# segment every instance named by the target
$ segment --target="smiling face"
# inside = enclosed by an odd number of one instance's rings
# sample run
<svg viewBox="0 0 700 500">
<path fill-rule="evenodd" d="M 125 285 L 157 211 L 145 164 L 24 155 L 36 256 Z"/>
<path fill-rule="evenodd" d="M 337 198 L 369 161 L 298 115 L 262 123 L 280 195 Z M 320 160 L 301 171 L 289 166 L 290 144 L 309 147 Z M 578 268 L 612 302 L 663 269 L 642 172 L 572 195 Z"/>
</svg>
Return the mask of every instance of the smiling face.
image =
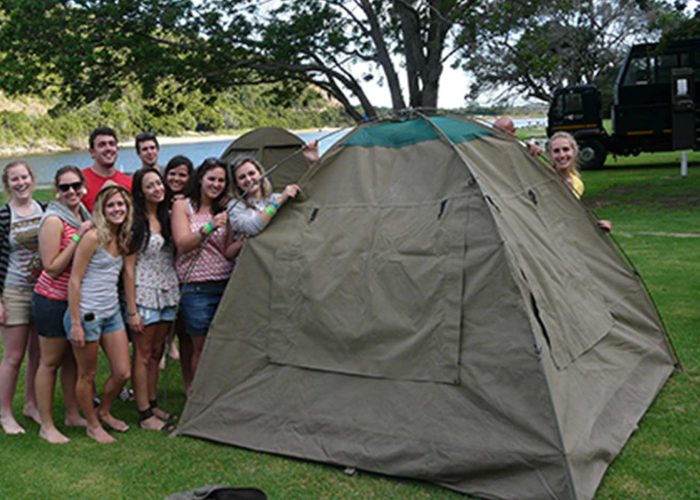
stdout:
<svg viewBox="0 0 700 500">
<path fill-rule="evenodd" d="M 113 168 L 116 162 L 118 153 L 118 146 L 116 138 L 110 135 L 102 134 L 96 136 L 94 140 L 94 146 L 88 150 L 96 166 L 106 169 L 110 169 Z"/>
<path fill-rule="evenodd" d="M 235 181 L 237 186 L 241 192 L 247 192 L 247 196 L 259 197 L 261 193 L 260 188 L 260 184 L 261 174 L 254 163 L 250 162 L 243 162 L 235 171 Z"/>
<path fill-rule="evenodd" d="M 220 167 L 215 167 L 203 173 L 204 175 L 202 179 L 201 188 L 202 199 L 207 198 L 210 200 L 215 200 L 224 191 L 226 184 L 226 172 L 224 168 Z"/>
<path fill-rule="evenodd" d="M 121 224 L 125 221 L 128 207 L 124 195 L 120 192 L 116 192 L 106 200 L 103 211 L 105 220 L 113 226 L 117 226 Z"/>
<path fill-rule="evenodd" d="M 146 140 L 139 143 L 138 148 L 137 154 L 141 160 L 144 167 L 152 167 L 157 164 L 159 152 L 159 148 L 155 140 Z"/>
<path fill-rule="evenodd" d="M 562 137 L 558 137 L 551 141 L 549 147 L 551 159 L 558 172 L 565 173 L 572 167 L 575 160 L 575 151 L 569 139 Z"/>
<path fill-rule="evenodd" d="M 58 202 L 72 209 L 76 208 L 79 204 L 83 195 L 82 182 L 78 174 L 69 171 L 61 175 L 58 180 L 56 187 Z"/>
<path fill-rule="evenodd" d="M 169 170 L 166 175 L 166 182 L 169 188 L 172 192 L 174 194 L 182 193 L 190 179 L 189 169 L 184 163 Z"/>
<path fill-rule="evenodd" d="M 16 201 L 26 201 L 32 197 L 34 186 L 34 177 L 25 164 L 20 163 L 7 169 L 6 174 L 6 188 L 9 193 L 11 200 Z"/>
<path fill-rule="evenodd" d="M 143 176 L 142 183 L 142 191 L 147 202 L 157 204 L 163 201 L 165 197 L 165 188 L 159 175 L 154 172 L 148 172 Z"/>
</svg>

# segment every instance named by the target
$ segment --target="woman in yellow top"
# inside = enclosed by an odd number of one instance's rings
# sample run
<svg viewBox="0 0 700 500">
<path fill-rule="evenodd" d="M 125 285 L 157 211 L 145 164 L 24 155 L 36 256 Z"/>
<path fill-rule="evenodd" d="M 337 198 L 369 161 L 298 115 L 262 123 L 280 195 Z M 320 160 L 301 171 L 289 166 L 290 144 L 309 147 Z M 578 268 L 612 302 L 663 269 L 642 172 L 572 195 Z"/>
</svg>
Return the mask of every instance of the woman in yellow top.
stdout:
<svg viewBox="0 0 700 500">
<path fill-rule="evenodd" d="M 556 132 L 550 139 L 547 148 L 552 163 L 552 167 L 575 196 L 580 199 L 584 191 L 585 187 L 583 182 L 580 176 L 576 165 L 579 151 L 577 143 L 573 136 L 566 132 Z M 600 229 L 606 232 L 610 232 L 612 224 L 607 220 L 598 220 L 597 222 Z"/>
<path fill-rule="evenodd" d="M 584 191 L 584 185 L 581 179 L 576 165 L 579 151 L 576 141 L 572 135 L 566 132 L 557 132 L 551 138 L 548 144 L 548 151 L 554 171 L 558 174 L 571 190 L 576 197 L 580 199 Z"/>
</svg>

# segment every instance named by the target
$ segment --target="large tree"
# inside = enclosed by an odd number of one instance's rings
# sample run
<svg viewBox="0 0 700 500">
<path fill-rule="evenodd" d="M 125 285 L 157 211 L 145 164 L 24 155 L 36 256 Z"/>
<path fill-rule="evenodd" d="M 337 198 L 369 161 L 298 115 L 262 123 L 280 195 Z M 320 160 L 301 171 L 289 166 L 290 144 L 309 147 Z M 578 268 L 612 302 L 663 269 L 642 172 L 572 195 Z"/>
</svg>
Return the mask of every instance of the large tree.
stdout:
<svg viewBox="0 0 700 500">
<path fill-rule="evenodd" d="M 651 0 L 561 0 L 540 3 L 503 1 L 493 6 L 497 14 L 484 17 L 484 21 L 476 31 L 462 30 L 459 37 L 462 47 L 462 67 L 475 77 L 470 94 L 475 96 L 486 91 L 502 91 L 506 96 L 516 93 L 523 97 L 548 101 L 556 87 L 579 84 L 595 84 L 602 88 L 610 88 L 618 67 L 631 43 L 657 39 L 662 30 L 674 15 L 676 8 L 668 2 Z"/>
<path fill-rule="evenodd" d="M 163 76 L 175 76 L 181 83 L 214 89 L 250 83 L 279 82 L 283 89 L 294 91 L 300 85 L 314 84 L 338 100 L 355 119 L 376 115 L 376 108 L 367 96 L 366 83 L 372 79 L 385 85 L 394 109 L 413 107 L 435 108 L 444 62 L 460 47 L 454 46 L 456 32 L 481 21 L 475 12 L 484 12 L 489 1 L 483 0 L 138 0 L 93 1 L 77 0 L 2 0 L 0 6 L 5 15 L 0 33 L 0 50 L 5 54 L 0 63 L 0 87 L 25 92 L 55 86 L 72 102 L 81 102 L 119 89 L 119 82 L 137 78 L 147 90 L 153 88 Z"/>
</svg>

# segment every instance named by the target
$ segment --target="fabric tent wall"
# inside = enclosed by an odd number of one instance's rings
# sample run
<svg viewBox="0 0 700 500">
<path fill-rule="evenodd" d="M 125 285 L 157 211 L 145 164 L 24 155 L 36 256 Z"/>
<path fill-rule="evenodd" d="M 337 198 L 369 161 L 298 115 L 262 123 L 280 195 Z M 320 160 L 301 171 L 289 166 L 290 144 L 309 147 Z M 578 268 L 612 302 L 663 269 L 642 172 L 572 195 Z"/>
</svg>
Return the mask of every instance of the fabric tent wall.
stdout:
<svg viewBox="0 0 700 500">
<path fill-rule="evenodd" d="M 252 157 L 257 160 L 268 170 L 282 162 L 280 168 L 276 169 L 269 177 L 275 189 L 280 190 L 289 184 L 298 182 L 301 177 L 305 174 L 309 167 L 300 151 L 305 144 L 303 140 L 294 134 L 284 129 L 277 127 L 263 127 L 249 132 L 234 140 L 221 155 L 221 159 L 229 164 L 233 164 L 239 157 Z"/>
<path fill-rule="evenodd" d="M 641 287 L 565 186 L 515 142 L 468 121 L 444 117 L 363 125 L 333 147 L 303 180 L 306 198 L 284 208 L 268 230 L 245 247 L 210 331 L 194 385 L 177 432 L 250 448 L 396 475 L 426 479 L 460 491 L 491 498 L 591 498 L 603 474 L 671 372 L 675 361 L 664 333 Z M 592 249 L 580 252 L 607 262 L 586 262 L 573 296 L 558 288 L 561 274 L 572 275 L 570 259 L 556 260 L 582 242 L 562 233 L 580 232 Z M 585 314 L 566 302 L 568 296 L 580 302 Z"/>
</svg>

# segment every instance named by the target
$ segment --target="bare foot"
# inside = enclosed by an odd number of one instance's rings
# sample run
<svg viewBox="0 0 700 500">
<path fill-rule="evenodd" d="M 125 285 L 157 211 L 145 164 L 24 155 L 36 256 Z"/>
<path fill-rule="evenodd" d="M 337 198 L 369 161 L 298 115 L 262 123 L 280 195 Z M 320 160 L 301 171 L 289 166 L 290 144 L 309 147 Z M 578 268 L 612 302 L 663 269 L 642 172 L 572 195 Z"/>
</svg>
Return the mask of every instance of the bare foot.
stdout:
<svg viewBox="0 0 700 500">
<path fill-rule="evenodd" d="M 107 444 L 111 444 L 117 441 L 110 435 L 100 426 L 93 428 L 86 428 L 86 432 L 87 436 L 91 438 L 100 443 Z"/>
<path fill-rule="evenodd" d="M 38 424 L 41 425 L 40 415 L 38 410 L 35 405 L 31 405 L 25 404 L 23 410 L 23 415 L 28 418 L 32 420 Z"/>
<path fill-rule="evenodd" d="M 19 425 L 13 416 L 9 415 L 0 417 L 0 424 L 6 434 L 10 435 L 25 434 L 25 429 Z"/>
<path fill-rule="evenodd" d="M 164 370 L 166 367 L 166 355 L 164 354 L 161 358 L 160 362 L 159 363 L 159 368 L 160 370 Z"/>
<path fill-rule="evenodd" d="M 169 354 L 169 356 L 171 360 L 176 361 L 180 359 L 180 354 L 177 346 L 175 342 L 174 341 L 170 343 Z"/>
<path fill-rule="evenodd" d="M 111 429 L 118 432 L 124 432 L 128 431 L 129 427 L 125 422 L 114 417 L 110 414 L 100 414 L 99 417 L 101 421 L 105 424 Z"/>
<path fill-rule="evenodd" d="M 64 420 L 64 424 L 69 427 L 87 427 L 87 420 L 82 417 L 78 414 L 73 416 L 66 415 Z"/>
<path fill-rule="evenodd" d="M 54 427 L 50 429 L 45 429 L 42 427 L 39 432 L 39 436 L 43 439 L 52 444 L 65 444 L 71 440 L 64 435 Z"/>
</svg>

